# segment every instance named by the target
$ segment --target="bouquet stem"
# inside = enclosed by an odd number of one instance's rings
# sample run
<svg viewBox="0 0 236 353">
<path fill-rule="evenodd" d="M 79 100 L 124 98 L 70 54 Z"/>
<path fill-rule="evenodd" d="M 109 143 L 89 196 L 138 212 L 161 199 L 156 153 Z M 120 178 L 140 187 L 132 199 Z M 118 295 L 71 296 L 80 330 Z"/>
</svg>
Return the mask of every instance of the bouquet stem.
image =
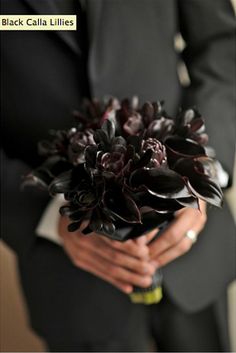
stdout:
<svg viewBox="0 0 236 353">
<path fill-rule="evenodd" d="M 138 304 L 143 304 L 147 305 L 159 303 L 162 298 L 162 286 L 161 288 L 162 280 L 162 276 L 163 278 L 161 271 L 158 269 L 155 273 L 153 277 L 153 282 L 151 286 L 145 289 L 143 288 L 135 287 L 133 292 L 129 295 L 132 302 Z"/>
</svg>

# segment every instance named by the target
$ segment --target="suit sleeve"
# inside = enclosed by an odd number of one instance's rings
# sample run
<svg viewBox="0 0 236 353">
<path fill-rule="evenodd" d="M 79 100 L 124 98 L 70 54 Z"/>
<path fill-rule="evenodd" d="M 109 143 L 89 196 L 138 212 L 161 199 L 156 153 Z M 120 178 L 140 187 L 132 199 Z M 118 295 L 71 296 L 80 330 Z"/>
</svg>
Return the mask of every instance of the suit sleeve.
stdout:
<svg viewBox="0 0 236 353">
<path fill-rule="evenodd" d="M 35 230 L 36 228 L 42 213 L 48 202 L 48 195 L 41 190 L 37 190 L 33 188 L 21 190 L 21 185 L 22 177 L 31 169 L 25 163 L 18 159 L 12 159 L 7 156 L 1 148 L 1 228 L 1 234 L 3 239 L 17 254 L 21 256 L 27 253 L 27 252 L 33 244 L 35 237 Z M 28 218 L 27 223 L 25 220 Z"/>
<path fill-rule="evenodd" d="M 232 181 L 235 147 L 236 135 L 235 131 L 236 127 L 235 91 L 236 87 L 236 24 L 235 17 L 230 0 L 179 0 L 179 23 L 180 31 L 186 43 L 186 46 L 183 52 L 183 59 L 187 67 L 191 83 L 185 90 L 183 98 L 183 106 L 187 107 L 192 105 L 196 105 L 205 118 L 207 131 L 209 136 L 209 144 L 215 149 L 218 159 L 230 176 L 229 187 Z"/>
</svg>

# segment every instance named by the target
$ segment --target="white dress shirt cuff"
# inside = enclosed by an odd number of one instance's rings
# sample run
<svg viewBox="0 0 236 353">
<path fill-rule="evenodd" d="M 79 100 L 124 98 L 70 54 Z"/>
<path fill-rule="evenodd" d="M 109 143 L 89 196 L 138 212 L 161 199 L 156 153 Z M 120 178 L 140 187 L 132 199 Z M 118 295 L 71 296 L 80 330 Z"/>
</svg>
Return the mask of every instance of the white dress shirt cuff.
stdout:
<svg viewBox="0 0 236 353">
<path fill-rule="evenodd" d="M 62 195 L 58 195 L 52 199 L 47 206 L 42 216 L 36 229 L 36 234 L 39 236 L 47 239 L 58 244 L 58 245 L 62 245 L 62 242 L 58 233 L 58 224 L 60 215 L 59 210 L 59 209 L 65 202 L 64 196 Z"/>
</svg>

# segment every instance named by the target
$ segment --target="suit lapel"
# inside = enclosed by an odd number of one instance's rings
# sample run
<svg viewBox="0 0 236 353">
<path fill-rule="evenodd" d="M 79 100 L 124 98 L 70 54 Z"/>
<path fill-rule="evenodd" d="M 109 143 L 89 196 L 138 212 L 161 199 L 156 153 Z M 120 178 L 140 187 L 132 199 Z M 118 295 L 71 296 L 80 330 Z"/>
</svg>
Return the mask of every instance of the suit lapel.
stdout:
<svg viewBox="0 0 236 353">
<path fill-rule="evenodd" d="M 50 14 L 54 15 L 61 14 L 60 10 L 57 5 L 57 0 L 23 0 L 24 4 L 25 2 L 29 8 L 36 14 Z M 75 33 L 70 31 L 52 31 L 61 38 L 70 48 L 74 52 L 78 55 L 82 54 L 81 53 L 78 42 L 76 39 Z M 67 1 L 69 0 L 64 0 Z"/>
</svg>

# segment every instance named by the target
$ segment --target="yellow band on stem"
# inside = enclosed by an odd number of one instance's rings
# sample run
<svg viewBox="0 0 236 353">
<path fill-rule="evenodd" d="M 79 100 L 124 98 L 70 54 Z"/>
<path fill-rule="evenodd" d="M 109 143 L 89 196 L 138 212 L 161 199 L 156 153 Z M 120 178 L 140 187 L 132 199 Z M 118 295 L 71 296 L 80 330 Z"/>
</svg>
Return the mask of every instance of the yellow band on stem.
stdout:
<svg viewBox="0 0 236 353">
<path fill-rule="evenodd" d="M 162 290 L 161 286 L 156 288 L 149 291 L 141 292 L 134 292 L 130 294 L 129 295 L 133 303 L 144 304 L 148 305 L 158 303 L 162 298 Z"/>
</svg>

